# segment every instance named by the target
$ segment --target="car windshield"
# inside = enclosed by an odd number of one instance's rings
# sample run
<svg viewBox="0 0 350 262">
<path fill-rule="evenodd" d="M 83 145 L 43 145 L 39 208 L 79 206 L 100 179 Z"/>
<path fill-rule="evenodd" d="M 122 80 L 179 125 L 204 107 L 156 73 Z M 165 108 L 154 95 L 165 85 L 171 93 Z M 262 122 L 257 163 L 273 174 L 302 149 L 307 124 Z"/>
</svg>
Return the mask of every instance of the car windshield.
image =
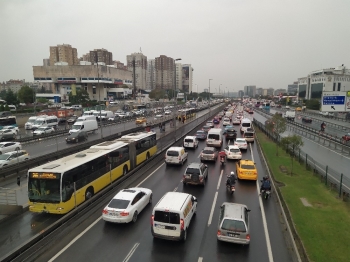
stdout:
<svg viewBox="0 0 350 262">
<path fill-rule="evenodd" d="M 12 155 L 10 154 L 4 154 L 0 155 L 0 160 L 6 160 Z"/>
<path fill-rule="evenodd" d="M 118 199 L 112 199 L 110 203 L 108 205 L 109 208 L 120 209 L 126 209 L 128 206 L 130 202 L 130 200 Z"/>
<path fill-rule="evenodd" d="M 154 220 L 155 221 L 165 223 L 176 224 L 180 224 L 180 217 L 178 213 L 169 212 L 161 211 L 155 211 Z"/>
<path fill-rule="evenodd" d="M 81 129 L 81 125 L 73 125 L 72 128 L 74 130 L 80 130 Z"/>
<path fill-rule="evenodd" d="M 235 153 L 240 152 L 240 149 L 234 148 L 230 148 L 230 152 L 231 152 Z"/>
<path fill-rule="evenodd" d="M 28 119 L 27 123 L 35 123 L 35 119 Z"/>
<path fill-rule="evenodd" d="M 245 139 L 244 141 L 242 140 L 238 140 L 238 139 L 234 142 L 239 143 L 246 143 Z"/>
<path fill-rule="evenodd" d="M 189 168 L 191 167 L 187 168 L 186 173 L 187 174 L 193 174 L 191 175 L 195 174 L 199 174 L 198 175 L 200 174 L 200 170 L 197 168 Z"/>
<path fill-rule="evenodd" d="M 38 179 L 31 177 L 35 174 L 30 173 L 29 177 L 28 186 L 28 196 L 30 201 L 35 202 L 54 203 L 58 203 L 61 201 L 60 184 L 60 174 L 54 174 L 54 178 L 42 179 Z M 62 191 L 64 198 L 68 193 L 64 187 Z M 71 194 L 74 192 L 73 187 L 70 187 Z"/>
<path fill-rule="evenodd" d="M 255 169 L 255 166 L 253 165 L 246 165 L 242 164 L 241 167 L 243 169 L 247 169 L 251 170 Z"/>
<path fill-rule="evenodd" d="M 244 223 L 245 222 L 236 220 L 228 219 L 224 219 L 223 223 L 221 228 L 224 230 L 239 232 L 246 232 L 246 228 Z"/>
<path fill-rule="evenodd" d="M 242 127 L 250 127 L 252 125 L 249 123 L 242 123 Z"/>
<path fill-rule="evenodd" d="M 178 154 L 179 156 L 178 151 L 174 151 L 170 150 L 167 152 L 167 156 L 178 156 Z"/>
<path fill-rule="evenodd" d="M 217 134 L 209 134 L 208 137 L 210 139 L 219 140 L 220 138 L 221 137 Z"/>
<path fill-rule="evenodd" d="M 193 143 L 193 139 L 188 138 L 184 140 L 184 142 L 191 143 Z"/>
</svg>

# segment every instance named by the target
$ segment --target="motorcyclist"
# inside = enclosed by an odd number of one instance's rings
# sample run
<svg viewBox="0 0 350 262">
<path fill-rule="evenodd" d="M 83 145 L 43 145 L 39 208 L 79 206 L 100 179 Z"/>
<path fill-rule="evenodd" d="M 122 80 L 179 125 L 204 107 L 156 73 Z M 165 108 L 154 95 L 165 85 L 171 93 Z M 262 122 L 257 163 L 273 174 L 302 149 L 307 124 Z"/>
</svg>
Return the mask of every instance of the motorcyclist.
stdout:
<svg viewBox="0 0 350 262">
<path fill-rule="evenodd" d="M 271 182 L 268 176 L 267 176 L 263 177 L 263 178 L 260 190 L 260 195 L 263 190 L 267 190 L 271 191 Z"/>
<path fill-rule="evenodd" d="M 326 126 L 324 122 L 322 122 L 321 127 L 321 131 L 324 131 L 325 130 L 325 126 Z"/>
<path fill-rule="evenodd" d="M 237 179 L 237 178 L 234 172 L 232 171 L 229 176 L 227 176 L 226 186 L 229 185 L 231 186 L 235 184 Z"/>
<path fill-rule="evenodd" d="M 221 160 L 225 161 L 226 155 L 225 151 L 220 151 L 219 154 L 220 162 Z"/>
</svg>

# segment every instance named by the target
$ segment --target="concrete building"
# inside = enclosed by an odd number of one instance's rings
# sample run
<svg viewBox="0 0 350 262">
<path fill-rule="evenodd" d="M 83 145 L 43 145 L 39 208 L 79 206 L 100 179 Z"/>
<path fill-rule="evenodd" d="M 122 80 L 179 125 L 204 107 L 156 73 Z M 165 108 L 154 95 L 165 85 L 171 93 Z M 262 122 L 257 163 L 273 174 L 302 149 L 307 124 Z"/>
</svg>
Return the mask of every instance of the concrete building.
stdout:
<svg viewBox="0 0 350 262">
<path fill-rule="evenodd" d="M 174 67 L 174 59 L 166 56 L 164 55 L 160 55 L 160 56 L 155 58 L 156 81 L 156 88 L 163 89 L 174 89 L 174 80 L 175 82 L 174 75 L 175 70 Z"/>
<path fill-rule="evenodd" d="M 244 90 L 239 90 L 238 92 L 238 96 L 239 98 L 243 98 L 244 94 Z"/>
<path fill-rule="evenodd" d="M 147 66 L 146 83 L 147 81 L 146 88 L 148 90 L 152 90 L 156 88 L 156 74 L 155 63 L 155 59 L 149 59 L 147 62 Z"/>
<path fill-rule="evenodd" d="M 25 80 L 12 80 L 11 78 L 11 80 L 1 83 L 0 84 L 0 91 L 5 90 L 10 90 L 16 93 L 20 90 L 23 85 L 27 85 L 26 84 Z"/>
<path fill-rule="evenodd" d="M 77 49 L 68 44 L 62 44 L 64 45 L 50 46 L 50 65 L 55 65 L 55 63 L 64 62 L 68 63 L 68 65 L 78 65 L 79 61 L 77 55 Z"/>
<path fill-rule="evenodd" d="M 298 78 L 298 94 L 299 98 L 308 99 L 321 99 L 323 91 L 350 91 L 350 69 L 348 69 L 343 65 L 335 68 L 323 69 L 311 72 L 305 77 Z"/>
<path fill-rule="evenodd" d="M 263 88 L 257 88 L 256 91 L 256 95 L 260 95 L 259 96 L 263 95 Z"/>
<path fill-rule="evenodd" d="M 274 96 L 277 96 L 281 94 L 286 94 L 287 92 L 287 90 L 285 89 L 276 89 L 274 92 Z"/>
<path fill-rule="evenodd" d="M 85 65 L 61 66 L 55 65 L 57 66 L 33 66 L 34 82 L 38 83 L 39 87 L 43 83 L 50 85 L 52 92 L 55 93 L 61 94 L 64 101 L 68 101 L 68 95 L 74 90 L 83 89 L 87 91 L 91 100 L 107 101 L 109 98 L 119 99 L 124 97 L 125 91 L 121 86 L 125 84 L 126 85 L 132 86 L 132 74 L 130 71 L 117 68 L 111 65 L 106 66 L 100 65 Z"/>
<path fill-rule="evenodd" d="M 252 98 L 254 98 L 256 94 L 256 86 L 252 85 L 250 86 L 245 86 L 244 89 L 244 95 L 248 96 Z"/>
<path fill-rule="evenodd" d="M 266 95 L 269 96 L 273 96 L 274 94 L 274 88 L 268 88 L 267 91 Z"/>
<path fill-rule="evenodd" d="M 43 59 L 43 66 L 50 66 L 50 60 L 48 57 L 47 59 Z"/>
<path fill-rule="evenodd" d="M 182 74 L 183 72 L 182 80 L 183 78 L 182 84 L 182 88 L 181 90 L 185 93 L 191 93 L 193 89 L 193 73 L 194 69 L 192 68 L 190 64 L 183 64 L 182 67 Z M 178 83 L 181 84 L 180 80 L 182 79 L 178 78 L 179 82 L 176 83 L 178 87 Z"/>
<path fill-rule="evenodd" d="M 176 90 L 179 90 L 184 91 L 183 88 L 184 75 L 183 66 L 181 63 L 175 63 L 176 73 Z"/>
<path fill-rule="evenodd" d="M 101 64 L 108 65 L 112 65 L 114 64 L 113 57 L 112 53 L 107 50 L 102 48 L 103 49 L 94 49 L 94 50 L 89 52 L 89 58 L 86 54 L 86 57 L 90 60 L 86 60 L 84 61 L 88 61 L 94 64 L 97 62 Z"/>
<path fill-rule="evenodd" d="M 293 82 L 293 84 L 289 84 L 287 88 L 287 91 L 288 95 L 295 95 L 297 93 L 298 89 L 298 82 L 296 81 L 297 82 Z"/>
<path fill-rule="evenodd" d="M 147 76 L 146 78 L 147 72 L 147 56 L 146 56 L 141 53 L 132 53 L 131 55 L 127 55 L 127 66 L 129 71 L 131 72 L 135 82 L 135 84 L 134 88 L 136 88 L 136 90 L 141 89 L 146 90 L 147 88 Z M 133 75 L 135 71 L 135 76 L 133 76 Z"/>
</svg>

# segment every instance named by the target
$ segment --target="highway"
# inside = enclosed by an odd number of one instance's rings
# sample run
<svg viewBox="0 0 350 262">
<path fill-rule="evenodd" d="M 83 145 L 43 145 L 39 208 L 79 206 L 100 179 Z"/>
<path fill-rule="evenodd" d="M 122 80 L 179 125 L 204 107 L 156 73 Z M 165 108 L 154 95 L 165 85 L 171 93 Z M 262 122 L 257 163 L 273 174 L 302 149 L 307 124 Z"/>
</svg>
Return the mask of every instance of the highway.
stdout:
<svg viewBox="0 0 350 262">
<path fill-rule="evenodd" d="M 101 218 L 101 211 L 110 199 L 106 199 L 97 211 L 85 219 L 84 223 L 77 227 L 47 251 L 39 260 L 46 261 L 196 261 L 293 261 L 283 235 L 284 230 L 280 220 L 280 212 L 275 204 L 275 195 L 270 200 L 262 202 L 258 194 L 259 185 L 255 182 L 238 181 L 234 196 L 229 195 L 225 188 L 226 176 L 231 170 L 235 171 L 235 161 L 230 161 L 222 168 L 218 160 L 216 163 L 207 163 L 209 170 L 208 182 L 204 188 L 200 186 L 183 186 L 181 179 L 186 166 L 167 166 L 163 163 L 159 163 L 152 171 L 145 173 L 141 180 L 129 185 L 149 188 L 153 190 L 153 202 L 151 206 L 146 207 L 139 216 L 136 224 L 115 224 L 105 223 Z M 157 239 L 153 239 L 150 228 L 150 219 L 152 208 L 163 195 L 170 191 L 185 192 L 190 193 L 197 197 L 198 203 L 197 215 L 191 223 L 186 242 L 175 242 Z M 250 246 L 237 245 L 217 241 L 216 236 L 220 204 L 226 201 L 247 204 L 250 209 L 251 242 Z M 254 159 L 257 165 L 260 180 L 265 174 L 255 143 L 243 155 L 244 159 Z M 188 163 L 199 162 L 199 155 L 206 143 L 201 141 L 199 147 L 195 150 L 189 150 L 189 156 Z M 262 210 L 266 217 L 267 224 L 263 224 Z"/>
</svg>

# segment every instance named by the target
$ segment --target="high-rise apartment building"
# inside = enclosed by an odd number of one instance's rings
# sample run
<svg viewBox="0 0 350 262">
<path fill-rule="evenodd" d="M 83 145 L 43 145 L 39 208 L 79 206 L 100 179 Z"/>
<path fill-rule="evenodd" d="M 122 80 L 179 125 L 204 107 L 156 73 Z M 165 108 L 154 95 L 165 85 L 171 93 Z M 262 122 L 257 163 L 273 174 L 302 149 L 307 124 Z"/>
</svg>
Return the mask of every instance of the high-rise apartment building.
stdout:
<svg viewBox="0 0 350 262">
<path fill-rule="evenodd" d="M 96 62 L 100 63 L 104 63 L 106 65 L 114 65 L 112 53 L 107 50 L 102 48 L 103 49 L 94 49 L 94 50 L 89 52 L 89 57 L 87 56 L 85 57 L 91 60 L 86 60 L 92 63 L 96 63 Z"/>
<path fill-rule="evenodd" d="M 147 62 L 147 66 L 146 83 L 147 81 L 146 88 L 148 90 L 152 90 L 156 88 L 156 76 L 155 63 L 155 59 L 149 59 Z"/>
<path fill-rule="evenodd" d="M 256 91 L 256 95 L 260 95 L 259 96 L 263 95 L 263 88 L 257 88 Z"/>
<path fill-rule="evenodd" d="M 190 64 L 185 64 L 183 65 L 182 66 L 183 78 L 182 85 L 182 89 L 184 93 L 188 93 L 192 92 L 193 80 L 193 69 Z"/>
<path fill-rule="evenodd" d="M 176 74 L 175 79 L 176 79 L 175 82 L 176 90 L 184 91 L 183 90 L 183 84 L 184 76 L 183 65 L 180 63 L 175 63 Z"/>
<path fill-rule="evenodd" d="M 290 95 L 295 95 L 298 91 L 298 82 L 294 82 L 293 84 L 289 84 L 287 88 L 287 93 Z"/>
<path fill-rule="evenodd" d="M 254 98 L 256 94 L 256 86 L 250 85 L 252 86 L 245 86 L 244 89 L 244 95 L 249 96 L 249 97 Z"/>
<path fill-rule="evenodd" d="M 174 67 L 174 59 L 166 56 L 164 55 L 159 55 L 161 56 L 155 58 L 156 79 L 156 88 L 163 89 L 173 89 L 174 87 L 174 80 L 175 82 L 174 75 L 175 72 Z"/>
<path fill-rule="evenodd" d="M 273 96 L 274 94 L 274 88 L 268 88 L 267 91 L 267 96 Z"/>
<path fill-rule="evenodd" d="M 61 62 L 65 62 L 69 65 L 78 65 L 79 63 L 78 57 L 77 54 L 77 49 L 72 47 L 73 46 L 66 44 L 62 44 L 64 45 L 50 46 L 50 65 L 55 65 L 55 63 Z"/>
<path fill-rule="evenodd" d="M 127 55 L 127 66 L 128 70 L 132 72 L 133 77 L 135 86 L 133 86 L 137 89 L 141 89 L 146 90 L 147 88 L 147 76 L 146 78 L 147 72 L 147 56 L 146 56 L 141 53 L 134 53 L 130 55 Z M 135 76 L 134 74 L 135 71 Z"/>
</svg>

